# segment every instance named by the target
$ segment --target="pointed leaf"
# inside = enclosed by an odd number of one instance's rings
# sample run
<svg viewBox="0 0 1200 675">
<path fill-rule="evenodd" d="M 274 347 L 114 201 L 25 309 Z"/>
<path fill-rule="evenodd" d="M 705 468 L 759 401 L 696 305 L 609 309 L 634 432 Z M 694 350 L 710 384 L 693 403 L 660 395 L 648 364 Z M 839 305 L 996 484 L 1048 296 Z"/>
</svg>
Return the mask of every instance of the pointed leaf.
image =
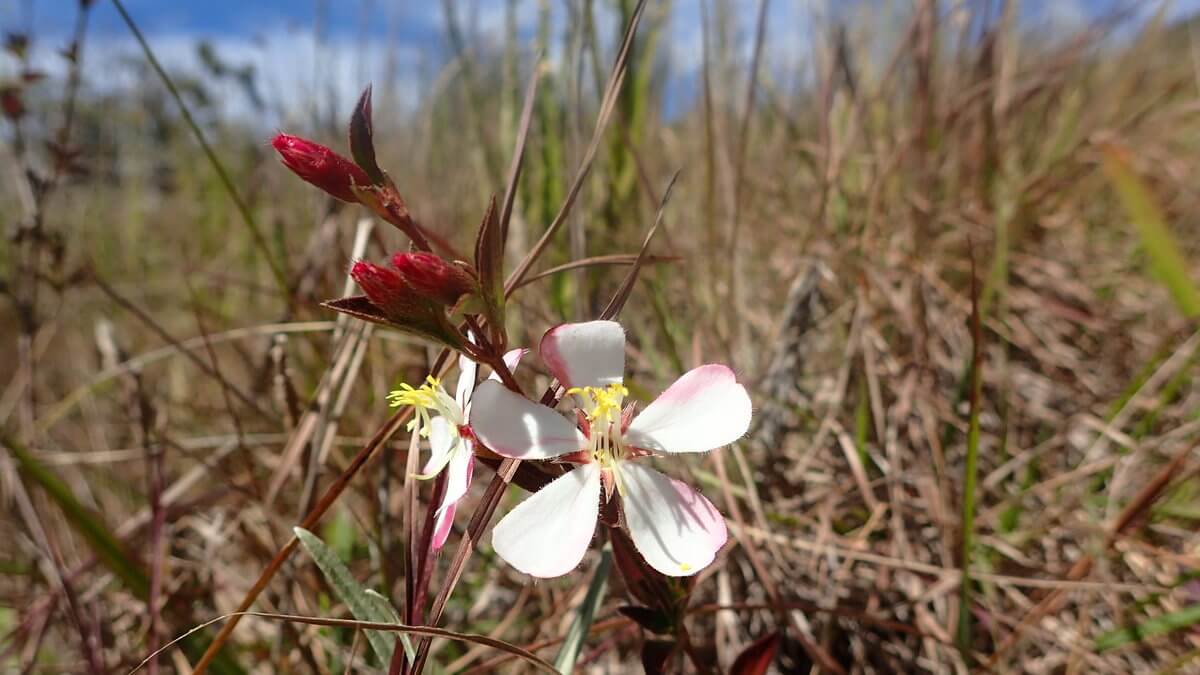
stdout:
<svg viewBox="0 0 1200 675">
<path fill-rule="evenodd" d="M 766 635 L 747 646 L 735 660 L 730 670 L 730 675 L 765 675 L 779 648 L 782 636 L 777 632 L 773 632 Z"/>
<path fill-rule="evenodd" d="M 584 599 L 578 609 L 555 661 L 555 667 L 564 675 L 568 675 L 572 672 L 595 617 L 604 599 L 604 594 L 610 572 L 612 560 L 611 548 L 605 546 Z"/>
<path fill-rule="evenodd" d="M 674 630 L 672 619 L 660 610 L 653 609 L 634 605 L 618 607 L 618 612 L 634 621 L 643 628 L 653 633 L 661 635 L 671 635 Z"/>
<path fill-rule="evenodd" d="M 477 236 L 475 252 L 475 265 L 478 272 L 482 296 L 486 305 L 489 322 L 496 326 L 502 325 L 504 303 L 503 258 L 504 245 L 495 197 L 492 197 Z"/>
<path fill-rule="evenodd" d="M 432 310 L 424 316 L 416 315 L 404 318 L 387 316 L 365 296 L 352 296 L 322 302 L 320 306 L 366 321 L 382 325 L 428 339 L 458 350 L 462 341 L 456 337 L 452 328 Z"/>
<path fill-rule="evenodd" d="M 379 594 L 370 594 L 359 585 L 343 562 L 318 537 L 298 526 L 293 531 L 341 601 L 345 603 L 354 617 L 360 621 L 379 623 L 399 623 L 399 617 L 386 600 Z M 396 639 L 384 631 L 368 630 L 366 636 L 380 662 L 386 664 L 390 662 Z M 399 634 L 407 654 L 415 654 L 407 635 Z"/>
<path fill-rule="evenodd" d="M 680 606 L 680 592 L 672 580 L 649 566 L 640 555 L 627 534 L 619 529 L 610 527 L 610 536 L 615 562 L 625 582 L 627 588 L 633 597 L 652 609 L 658 610 L 673 620 Z"/>
<path fill-rule="evenodd" d="M 372 619 L 372 621 L 379 622 L 401 623 L 399 615 L 388 600 L 381 594 L 372 589 L 365 589 L 365 597 L 374 607 L 375 616 L 388 618 Z M 407 657 L 411 663 L 415 659 L 416 653 L 410 639 L 407 635 L 400 632 L 399 636 Z"/>
<path fill-rule="evenodd" d="M 641 652 L 641 659 L 646 675 L 659 675 L 666 672 L 666 668 L 668 661 L 675 651 L 676 645 L 674 641 L 648 640 L 643 645 Z"/>
<path fill-rule="evenodd" d="M 349 129 L 349 141 L 352 155 L 356 164 L 365 171 L 375 185 L 379 185 L 384 183 L 383 171 L 377 166 L 373 141 L 373 129 L 371 103 L 372 93 L 372 87 L 368 86 L 363 92 L 358 101 L 352 114 Z"/>
</svg>

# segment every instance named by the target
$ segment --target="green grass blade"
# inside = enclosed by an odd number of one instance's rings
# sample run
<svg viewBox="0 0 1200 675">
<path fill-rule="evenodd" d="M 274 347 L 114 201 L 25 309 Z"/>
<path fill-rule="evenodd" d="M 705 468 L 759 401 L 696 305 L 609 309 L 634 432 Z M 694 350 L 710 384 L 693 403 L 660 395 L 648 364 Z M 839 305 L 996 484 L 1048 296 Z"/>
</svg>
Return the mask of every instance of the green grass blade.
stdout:
<svg viewBox="0 0 1200 675">
<path fill-rule="evenodd" d="M 1187 263 L 1178 244 L 1167 225 L 1163 213 L 1145 185 L 1133 172 L 1124 158 L 1116 150 L 1109 148 L 1105 153 L 1103 164 L 1105 173 L 1116 190 L 1120 202 L 1138 233 L 1147 256 L 1150 272 L 1166 286 L 1176 304 L 1185 316 L 1191 318 L 1200 316 L 1200 292 L 1189 275 Z"/>
<path fill-rule="evenodd" d="M 971 294 L 972 302 L 970 322 L 972 337 L 972 355 L 969 374 L 970 378 L 969 400 L 970 406 L 968 432 L 966 442 L 966 454 L 963 472 L 961 515 L 961 560 L 962 578 L 960 584 L 960 601 L 956 637 L 956 641 L 964 659 L 970 664 L 973 639 L 972 617 L 973 595 L 972 563 L 975 543 L 976 490 L 978 479 L 978 455 L 980 439 L 980 415 L 982 388 L 983 337 L 980 312 L 980 296 L 974 258 L 972 252 L 971 265 Z"/>
<path fill-rule="evenodd" d="M 611 547 L 605 546 L 584 599 L 578 609 L 554 663 L 555 667 L 564 675 L 570 675 L 581 651 L 594 619 L 603 601 L 612 561 Z"/>
<path fill-rule="evenodd" d="M 382 595 L 364 589 L 353 577 L 348 569 L 336 554 L 317 537 L 305 529 L 296 527 L 294 532 L 302 545 L 310 555 L 342 602 L 348 606 L 352 615 L 359 621 L 378 623 L 399 623 L 398 615 Z M 374 652 L 384 665 L 390 662 L 396 639 L 393 635 L 382 631 L 368 630 L 366 636 Z M 397 633 L 410 659 L 415 658 L 415 652 L 407 635 Z"/>
<path fill-rule="evenodd" d="M 4 443 L 17 463 L 22 476 L 41 487 L 63 512 L 67 520 L 85 540 L 102 565 L 114 574 L 131 593 L 144 600 L 149 594 L 149 580 L 141 566 L 129 556 L 120 541 L 94 512 L 76 499 L 71 489 L 57 476 L 33 457 L 25 448 L 5 437 Z"/>
<path fill-rule="evenodd" d="M 41 488 L 59 508 L 75 530 L 86 542 L 98 561 L 116 577 L 136 597 L 145 601 L 149 595 L 149 580 L 140 563 L 129 555 L 120 540 L 109 529 L 98 515 L 76 499 L 70 487 L 19 444 L 7 437 L 0 435 L 0 442 L 7 448 L 16 462 L 21 475 Z M 198 658 L 206 645 L 206 637 L 199 633 L 187 635 L 181 642 L 183 650 L 193 659 Z M 225 655 L 213 661 L 212 672 L 218 675 L 240 675 L 244 672 L 230 656 Z"/>
<path fill-rule="evenodd" d="M 1193 626 L 1200 623 L 1200 604 L 1195 604 L 1180 610 L 1147 620 L 1135 626 L 1125 627 L 1104 633 L 1095 639 L 1095 648 L 1097 652 L 1102 652 L 1144 640 L 1155 636 L 1162 635 Z"/>
<path fill-rule="evenodd" d="M 229 173 L 212 148 L 200 127 L 193 117 L 190 110 L 175 84 L 166 72 L 140 30 L 120 0 L 112 0 L 113 4 L 140 46 L 149 63 L 164 85 L 178 106 L 185 122 L 193 134 L 222 185 L 229 195 L 250 232 L 254 243 L 258 248 L 278 285 L 283 297 L 290 298 L 290 289 L 285 270 L 273 254 L 248 204 L 238 190 Z"/>
</svg>

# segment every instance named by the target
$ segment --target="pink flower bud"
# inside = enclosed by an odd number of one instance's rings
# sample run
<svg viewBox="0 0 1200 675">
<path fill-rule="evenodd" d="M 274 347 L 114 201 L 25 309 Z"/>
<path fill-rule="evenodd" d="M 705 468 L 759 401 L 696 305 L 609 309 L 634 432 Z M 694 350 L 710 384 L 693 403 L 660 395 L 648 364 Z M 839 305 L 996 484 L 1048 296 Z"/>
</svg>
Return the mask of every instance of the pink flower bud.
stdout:
<svg viewBox="0 0 1200 675">
<path fill-rule="evenodd" d="M 367 298 L 374 305 L 390 320 L 399 323 L 404 323 L 420 311 L 420 299 L 416 293 L 396 270 L 365 261 L 358 261 L 353 264 L 350 273 L 355 282 L 360 286 Z"/>
<path fill-rule="evenodd" d="M 446 305 L 454 305 L 463 295 L 473 292 L 477 286 L 474 278 L 459 265 L 451 264 L 434 254 L 423 252 L 395 254 L 392 259 L 393 264 L 412 288 L 416 292 Z"/>
<path fill-rule="evenodd" d="M 332 196 L 342 201 L 354 203 L 360 201 L 353 191 L 353 186 L 365 187 L 372 184 L 365 171 L 348 159 L 339 155 L 327 147 L 306 139 L 281 133 L 273 139 L 272 144 L 286 166 L 305 181 L 320 188 Z"/>
</svg>

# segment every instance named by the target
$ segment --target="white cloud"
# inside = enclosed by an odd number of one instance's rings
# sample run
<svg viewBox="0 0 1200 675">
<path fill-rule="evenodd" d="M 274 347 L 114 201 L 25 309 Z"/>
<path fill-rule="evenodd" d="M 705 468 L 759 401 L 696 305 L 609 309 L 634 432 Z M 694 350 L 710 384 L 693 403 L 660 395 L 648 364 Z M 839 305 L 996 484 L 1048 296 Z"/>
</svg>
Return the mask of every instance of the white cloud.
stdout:
<svg viewBox="0 0 1200 675">
<path fill-rule="evenodd" d="M 152 35 L 149 39 L 154 53 L 170 74 L 201 76 L 221 114 L 247 120 L 255 110 L 243 88 L 230 77 L 217 81 L 208 76 L 199 56 L 199 44 L 207 42 L 220 61 L 232 68 L 253 67 L 257 90 L 268 107 L 265 120 L 251 120 L 269 128 L 311 123 L 314 109 L 344 119 L 364 86 L 375 82 L 377 99 L 388 98 L 388 104 L 413 109 L 420 100 L 411 93 L 421 91 L 421 73 L 429 64 L 427 58 L 417 46 L 389 46 L 382 40 L 356 41 L 346 36 L 338 36 L 319 44 L 311 31 L 279 29 L 255 37 L 228 35 L 213 38 L 185 33 Z M 161 87 L 157 79 L 142 81 L 149 71 L 137 65 L 146 63 L 144 55 L 133 37 L 108 37 L 87 42 L 84 54 L 84 85 L 93 92 L 110 93 L 142 86 Z M 36 46 L 32 59 L 35 65 L 57 79 L 65 75 L 66 63 L 55 51 L 58 47 L 43 43 Z M 389 61 L 395 61 L 395 82 L 388 83 Z M 388 93 L 389 84 L 397 91 Z M 403 91 L 406 96 L 392 96 Z"/>
</svg>

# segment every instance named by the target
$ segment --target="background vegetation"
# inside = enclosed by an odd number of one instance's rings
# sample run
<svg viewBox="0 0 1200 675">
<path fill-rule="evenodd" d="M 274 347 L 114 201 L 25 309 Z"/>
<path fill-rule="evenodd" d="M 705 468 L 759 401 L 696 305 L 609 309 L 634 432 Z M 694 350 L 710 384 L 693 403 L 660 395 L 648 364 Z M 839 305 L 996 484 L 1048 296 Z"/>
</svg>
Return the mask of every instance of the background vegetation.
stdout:
<svg viewBox="0 0 1200 675">
<path fill-rule="evenodd" d="M 817 23 L 792 72 L 761 56 L 794 45 L 787 28 L 735 22 L 736 2 L 705 2 L 703 56 L 695 100 L 673 114 L 663 54 L 667 5 L 649 3 L 608 128 L 570 217 L 537 268 L 639 249 L 672 175 L 680 171 L 647 266 L 625 309 L 633 396 L 644 399 L 699 362 L 727 361 L 750 386 L 757 410 L 753 432 L 736 446 L 674 464 L 728 516 L 732 542 L 697 582 L 687 626 L 702 664 L 725 672 L 751 641 L 779 632 L 772 668 L 785 672 L 957 672 L 1188 672 L 1200 667 L 1197 440 L 1200 436 L 1200 266 L 1200 93 L 1191 23 L 1110 15 L 1069 36 L 1023 23 L 1016 3 L 871 3 Z M 62 78 L 38 78 L 18 35 L 8 39 L 1 205 L 8 237 L 0 251 L 1 363 L 0 667 L 8 672 L 127 672 L 167 640 L 234 608 L 304 516 L 390 414 L 383 396 L 398 383 L 423 380 L 435 352 L 415 340 L 338 319 L 317 303 L 343 294 L 356 235 L 373 261 L 406 246 L 400 232 L 330 200 L 280 167 L 266 141 L 278 120 L 221 115 L 209 89 L 230 76 L 253 88 L 253 73 L 221 71 L 218 53 L 207 71 L 169 73 L 238 195 L 223 183 L 166 86 L 142 60 L 140 86 L 114 91 L 89 86 L 85 21 Z M 380 158 L 421 222 L 466 250 L 491 195 L 503 193 L 526 83 L 543 67 L 508 244 L 511 267 L 559 212 L 593 133 L 602 91 L 634 3 L 573 2 L 561 35 L 543 12 L 536 39 L 485 43 L 466 30 L 461 8 L 447 2 L 445 39 L 455 55 L 417 100 L 383 86 L 375 94 L 375 136 Z M 449 600 L 441 626 L 490 636 L 553 660 L 581 607 L 596 620 L 578 652 L 578 668 L 615 673 L 639 664 L 653 636 L 617 609 L 631 601 L 617 574 L 598 603 L 584 603 L 599 552 L 566 578 L 536 584 L 497 561 L 485 539 Z M 405 436 L 399 433 L 357 474 L 315 531 L 361 584 L 394 599 L 403 594 Z M 358 630 L 247 617 L 223 653 L 247 672 L 370 672 L 378 667 Z M 609 264 L 545 275 L 516 295 L 511 333 L 530 345 L 551 324 L 598 315 L 627 269 Z M 256 609 L 318 618 L 350 615 L 310 558 L 294 555 L 267 587 Z M 435 640 L 430 665 L 451 673 L 531 666 L 474 642 Z M 290 129 L 342 149 L 347 108 Z M 186 673 L 213 634 L 163 653 L 156 667 Z M 688 672 L 698 664 L 677 655 L 667 666 Z M 470 514 L 484 487 L 478 484 L 459 514 Z M 524 498 L 513 486 L 500 512 Z M 536 362 L 524 376 L 548 381 Z M 449 555 L 433 571 L 438 589 Z"/>
</svg>

